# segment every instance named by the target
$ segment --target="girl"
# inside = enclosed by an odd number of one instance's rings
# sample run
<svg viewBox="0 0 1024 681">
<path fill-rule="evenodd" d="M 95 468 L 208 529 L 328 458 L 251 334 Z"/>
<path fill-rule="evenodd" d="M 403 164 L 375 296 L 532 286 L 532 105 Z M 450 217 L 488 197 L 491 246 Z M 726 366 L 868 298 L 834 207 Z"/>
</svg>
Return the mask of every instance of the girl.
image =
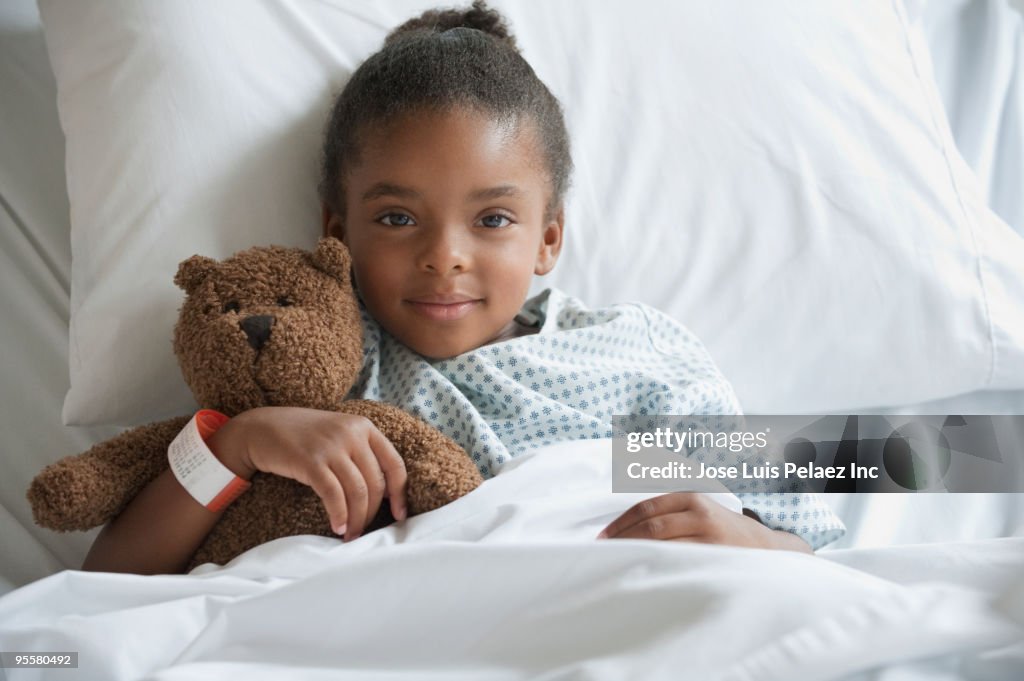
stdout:
<svg viewBox="0 0 1024 681">
<path fill-rule="evenodd" d="M 637 304 L 592 311 L 555 289 L 526 301 L 531 279 L 553 269 L 563 244 L 563 203 L 571 168 L 568 137 L 558 102 L 521 56 L 501 17 L 478 0 L 468 11 L 430 11 L 391 32 L 382 49 L 359 67 L 335 103 L 326 131 L 321 186 L 324 234 L 344 240 L 351 252 L 355 282 L 366 311 L 365 365 L 351 396 L 381 399 L 410 411 L 455 439 L 470 453 L 486 478 L 509 458 L 553 441 L 610 436 L 612 414 L 740 413 L 738 401 L 697 339 L 667 316 Z M 404 464 L 384 437 L 365 418 L 299 408 L 265 407 L 237 415 L 212 436 L 208 446 L 231 471 L 248 480 L 257 470 L 286 476 L 311 486 L 322 499 L 335 531 L 349 541 L 359 536 L 386 498 L 396 519 L 405 519 Z M 637 504 L 606 528 L 599 537 L 686 540 L 809 552 L 841 535 L 845 528 L 816 495 L 744 494 L 744 515 L 735 514 L 698 494 L 674 492 Z M 82 569 L 150 573 L 179 571 L 220 516 L 199 505 L 168 471 L 152 482 L 98 537 Z"/>
</svg>

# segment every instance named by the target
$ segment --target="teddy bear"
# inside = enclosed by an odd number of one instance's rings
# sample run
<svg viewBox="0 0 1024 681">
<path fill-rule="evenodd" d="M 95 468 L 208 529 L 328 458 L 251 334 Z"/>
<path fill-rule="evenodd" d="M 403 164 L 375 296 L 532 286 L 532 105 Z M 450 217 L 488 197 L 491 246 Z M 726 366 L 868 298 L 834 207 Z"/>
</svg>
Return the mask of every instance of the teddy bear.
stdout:
<svg viewBox="0 0 1024 681">
<path fill-rule="evenodd" d="M 324 237 L 313 251 L 277 246 L 251 248 L 222 261 L 196 255 L 180 263 L 174 282 L 186 293 L 174 331 L 173 347 L 184 377 L 199 405 L 232 416 L 259 406 L 298 406 L 365 416 L 387 437 L 404 460 L 407 472 L 407 505 L 409 516 L 426 512 L 456 500 L 482 484 L 481 474 L 463 449 L 438 431 L 396 407 L 375 401 L 344 399 L 360 373 L 363 355 L 362 323 L 351 276 L 351 263 L 347 247 L 336 238 Z M 108 522 L 144 487 L 168 467 L 168 446 L 191 418 L 191 414 L 134 428 L 46 467 L 32 482 L 27 495 L 37 524 L 58 531 L 86 530 Z M 229 506 L 188 563 L 188 569 L 207 562 L 223 564 L 250 548 L 280 537 L 307 534 L 335 537 L 320 498 L 309 487 L 288 478 L 256 472 L 249 489 Z M 392 520 L 386 502 L 369 530 Z"/>
</svg>

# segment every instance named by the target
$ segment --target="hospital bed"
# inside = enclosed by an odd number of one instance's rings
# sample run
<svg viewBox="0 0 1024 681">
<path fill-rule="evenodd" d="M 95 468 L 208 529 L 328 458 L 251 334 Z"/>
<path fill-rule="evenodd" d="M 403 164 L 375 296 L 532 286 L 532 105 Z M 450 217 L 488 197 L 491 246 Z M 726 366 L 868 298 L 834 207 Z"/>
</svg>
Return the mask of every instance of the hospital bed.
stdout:
<svg viewBox="0 0 1024 681">
<path fill-rule="evenodd" d="M 431 515 L 342 546 L 322 538 L 291 538 L 260 547 L 223 569 L 204 565 L 190 578 L 92 575 L 76 572 L 95 533 L 60 535 L 35 527 L 24 494 L 30 480 L 44 465 L 117 433 L 126 423 L 89 417 L 80 394 L 78 415 L 69 418 L 69 321 L 76 306 L 71 241 L 78 208 L 69 198 L 65 141 L 51 56 L 56 48 L 32 0 L 0 3 L 0 272 L 2 336 L 0 433 L 5 469 L 0 479 L 0 620 L 0 650 L 78 650 L 78 678 L 222 678 L 227 672 L 251 678 L 310 678 L 363 678 L 669 678 L 778 679 L 1024 679 L 1024 500 L 1021 495 L 828 495 L 849 530 L 842 540 L 810 557 L 701 546 L 681 547 L 628 542 L 614 547 L 586 541 L 618 508 L 600 490 L 607 463 L 598 443 L 574 443 L 519 462 L 473 495 Z M 959 153 L 976 175 L 978 197 L 1024 241 L 1024 22 L 1020 4 L 997 0 L 937 0 L 909 9 L 930 52 L 933 77 Z M 824 403 L 821 412 L 893 414 L 1024 414 L 1024 374 L 995 386 L 921 400 Z M 724 352 L 723 371 L 736 379 L 741 399 L 767 412 L 770 406 L 728 353 L 735 341 L 713 323 L 684 319 Z M 595 303 L 613 294 L 579 251 L 567 253 L 559 286 L 594 292 Z M 587 177 L 606 172 L 577 155 L 579 213 L 588 210 Z M 370 50 L 384 28 L 372 12 L 341 1 L 354 19 L 374 27 Z M 275 18 L 304 28 L 299 3 L 280 2 Z M 6 669 L 10 679 L 47 678 L 53 670 Z M 573 113 L 571 87 L 559 91 L 571 122 L 590 120 Z M 394 10 L 397 18 L 417 12 L 423 2 Z M 515 25 L 525 16 L 505 2 Z M 557 486 L 571 468 L 575 484 Z M 540 75 L 557 80 L 556 66 Z M 287 631 L 268 623 L 288 620 Z"/>
</svg>

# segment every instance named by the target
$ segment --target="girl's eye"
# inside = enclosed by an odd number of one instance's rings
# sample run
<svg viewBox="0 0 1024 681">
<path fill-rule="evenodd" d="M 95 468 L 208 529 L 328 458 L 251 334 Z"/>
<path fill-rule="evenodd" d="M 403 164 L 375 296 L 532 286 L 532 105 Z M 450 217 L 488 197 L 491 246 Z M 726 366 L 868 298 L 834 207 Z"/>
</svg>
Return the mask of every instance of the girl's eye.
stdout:
<svg viewBox="0 0 1024 681">
<path fill-rule="evenodd" d="M 287 297 L 282 297 L 277 300 L 277 304 L 282 307 L 292 306 L 293 302 Z"/>
<path fill-rule="evenodd" d="M 410 226 L 415 224 L 412 218 L 408 215 L 397 213 L 392 213 L 383 216 L 378 220 L 383 224 L 390 226 Z"/>
<path fill-rule="evenodd" d="M 231 312 L 238 312 L 240 309 L 240 304 L 236 301 L 230 301 L 223 306 L 222 310 L 224 313 Z"/>
<path fill-rule="evenodd" d="M 512 223 L 510 219 L 500 214 L 493 214 L 483 217 L 481 220 L 482 225 L 489 228 L 500 228 Z"/>
</svg>

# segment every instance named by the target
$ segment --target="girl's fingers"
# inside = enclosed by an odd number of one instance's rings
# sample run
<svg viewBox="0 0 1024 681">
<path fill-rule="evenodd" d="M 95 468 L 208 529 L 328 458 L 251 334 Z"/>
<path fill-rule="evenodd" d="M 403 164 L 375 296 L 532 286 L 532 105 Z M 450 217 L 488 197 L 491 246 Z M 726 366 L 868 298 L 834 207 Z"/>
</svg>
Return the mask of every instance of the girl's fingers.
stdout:
<svg viewBox="0 0 1024 681">
<path fill-rule="evenodd" d="M 347 507 L 348 515 L 347 529 L 344 536 L 345 541 L 352 541 L 360 535 L 366 526 L 367 521 L 368 497 L 368 486 L 359 468 L 347 457 L 339 457 L 332 461 L 330 467 L 336 475 L 343 488 Z"/>
<path fill-rule="evenodd" d="M 347 528 L 348 518 L 348 511 L 345 493 L 341 484 L 334 472 L 327 468 L 320 468 L 311 478 L 310 485 L 323 503 L 333 530 L 336 534 L 344 534 Z"/>
<path fill-rule="evenodd" d="M 597 538 L 610 538 L 618 536 L 623 531 L 651 518 L 668 513 L 683 511 L 691 507 L 696 493 L 684 492 L 666 494 L 644 500 L 634 505 L 610 524 L 599 534 Z"/>
<path fill-rule="evenodd" d="M 696 537 L 700 532 L 700 522 L 695 513 L 691 511 L 672 512 L 641 520 L 633 525 L 620 530 L 614 535 L 609 535 L 609 538 L 630 539 L 675 540 L 685 540 L 691 537 Z"/>
<path fill-rule="evenodd" d="M 372 450 L 367 446 L 351 455 L 351 460 L 358 469 L 367 489 L 367 508 L 366 515 L 368 524 L 376 514 L 380 506 L 386 490 L 385 477 L 380 465 Z"/>
<path fill-rule="evenodd" d="M 383 474 L 386 487 L 386 496 L 388 497 L 393 517 L 400 521 L 405 519 L 407 515 L 406 484 L 407 480 L 407 474 L 405 463 L 392 444 L 375 426 L 371 431 L 369 441 L 380 469 Z"/>
</svg>

